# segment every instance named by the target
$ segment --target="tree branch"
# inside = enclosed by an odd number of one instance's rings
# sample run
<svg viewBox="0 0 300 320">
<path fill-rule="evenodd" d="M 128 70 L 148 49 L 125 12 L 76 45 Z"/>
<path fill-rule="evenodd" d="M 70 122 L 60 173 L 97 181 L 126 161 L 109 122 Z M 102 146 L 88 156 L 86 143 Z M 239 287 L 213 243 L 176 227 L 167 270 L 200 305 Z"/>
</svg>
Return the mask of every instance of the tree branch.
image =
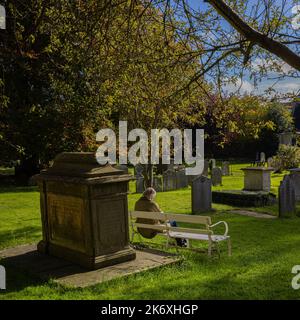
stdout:
<svg viewBox="0 0 300 320">
<path fill-rule="evenodd" d="M 269 37 L 254 29 L 250 26 L 232 9 L 222 0 L 203 0 L 213 6 L 218 13 L 226 20 L 242 35 L 248 40 L 258 45 L 273 54 L 280 58 L 288 64 L 297 70 L 300 70 L 300 56 L 299 56 L 284 44 Z"/>
</svg>

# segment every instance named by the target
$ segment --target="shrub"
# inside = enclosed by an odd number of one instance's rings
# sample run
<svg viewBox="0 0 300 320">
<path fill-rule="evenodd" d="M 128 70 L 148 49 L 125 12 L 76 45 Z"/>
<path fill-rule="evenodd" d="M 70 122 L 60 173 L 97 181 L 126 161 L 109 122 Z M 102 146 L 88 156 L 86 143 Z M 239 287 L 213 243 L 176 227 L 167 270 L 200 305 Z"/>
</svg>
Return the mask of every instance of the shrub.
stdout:
<svg viewBox="0 0 300 320">
<path fill-rule="evenodd" d="M 280 145 L 277 153 L 272 159 L 271 165 L 275 168 L 276 172 L 280 172 L 286 169 L 295 168 L 299 166 L 300 164 L 300 148 L 296 146 L 282 145 Z"/>
</svg>

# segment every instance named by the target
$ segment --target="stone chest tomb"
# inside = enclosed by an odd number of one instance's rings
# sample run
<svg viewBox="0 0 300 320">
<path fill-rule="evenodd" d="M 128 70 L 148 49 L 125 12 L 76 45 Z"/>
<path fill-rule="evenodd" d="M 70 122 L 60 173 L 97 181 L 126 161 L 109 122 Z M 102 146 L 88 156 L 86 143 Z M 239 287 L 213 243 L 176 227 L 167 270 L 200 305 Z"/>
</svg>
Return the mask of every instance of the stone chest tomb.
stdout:
<svg viewBox="0 0 300 320">
<path fill-rule="evenodd" d="M 94 153 L 62 153 L 56 157 L 52 166 L 48 169 L 43 171 L 35 177 L 40 189 L 40 196 L 43 234 L 43 239 L 38 245 L 38 251 L 71 261 L 89 269 L 95 269 L 135 259 L 135 252 L 129 245 L 128 214 L 127 196 L 128 188 L 128 183 L 133 177 L 120 170 L 109 165 L 101 166 L 96 161 Z"/>
</svg>

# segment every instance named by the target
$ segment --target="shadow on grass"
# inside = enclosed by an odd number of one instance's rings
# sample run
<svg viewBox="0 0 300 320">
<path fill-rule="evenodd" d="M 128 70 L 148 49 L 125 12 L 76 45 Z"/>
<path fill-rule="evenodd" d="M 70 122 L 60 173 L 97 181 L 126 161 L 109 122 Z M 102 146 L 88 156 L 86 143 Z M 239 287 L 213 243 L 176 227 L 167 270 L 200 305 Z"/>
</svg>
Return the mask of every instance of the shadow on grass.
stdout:
<svg viewBox="0 0 300 320">
<path fill-rule="evenodd" d="M 19 187 L 11 185 L 4 185 L 6 186 L 0 185 L 0 193 L 12 193 L 29 192 L 36 192 L 38 191 L 38 187 L 36 186 L 26 186 L 28 187 L 21 186 Z"/>
</svg>

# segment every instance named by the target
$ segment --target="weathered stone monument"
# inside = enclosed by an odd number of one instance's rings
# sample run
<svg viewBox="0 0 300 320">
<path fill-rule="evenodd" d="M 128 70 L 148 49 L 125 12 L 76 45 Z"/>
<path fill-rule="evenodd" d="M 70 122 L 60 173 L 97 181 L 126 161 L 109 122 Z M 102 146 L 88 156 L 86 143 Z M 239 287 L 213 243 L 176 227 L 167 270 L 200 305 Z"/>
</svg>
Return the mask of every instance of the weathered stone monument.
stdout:
<svg viewBox="0 0 300 320">
<path fill-rule="evenodd" d="M 229 176 L 230 174 L 230 163 L 227 161 L 223 161 L 222 164 L 222 175 L 225 176 Z"/>
<path fill-rule="evenodd" d="M 188 185 L 188 179 L 185 172 L 185 169 L 182 169 L 175 172 L 176 178 L 176 189 L 186 188 Z"/>
<path fill-rule="evenodd" d="M 94 153 L 61 153 L 55 159 L 52 167 L 41 172 L 36 178 L 40 189 L 40 193 L 43 239 L 38 245 L 38 251 L 71 261 L 89 269 L 95 269 L 134 259 L 136 255 L 135 251 L 129 246 L 128 209 L 127 201 L 128 183 L 133 177 L 109 165 L 101 166 L 96 161 Z"/>
<path fill-rule="evenodd" d="M 279 141 L 279 145 L 293 145 L 294 134 L 291 132 L 284 132 L 286 133 L 281 133 L 278 135 Z"/>
<path fill-rule="evenodd" d="M 289 175 L 285 175 L 283 180 L 281 181 L 278 192 L 279 191 L 278 195 L 279 199 L 279 217 L 287 217 L 294 216 L 296 213 L 296 205 L 295 207 L 296 201 L 294 183 Z"/>
<path fill-rule="evenodd" d="M 212 172 L 212 169 L 216 167 L 216 160 L 214 159 L 210 159 L 209 162 L 209 167 Z"/>
<path fill-rule="evenodd" d="M 240 169 L 244 172 L 244 190 L 249 191 L 265 191 L 269 192 L 270 191 L 271 183 L 271 172 L 275 169 L 268 167 L 246 167 L 248 168 L 244 168 Z"/>
<path fill-rule="evenodd" d="M 211 178 L 212 184 L 213 186 L 222 185 L 222 172 L 221 168 L 217 167 L 216 167 L 212 169 Z"/>
<path fill-rule="evenodd" d="M 290 173 L 290 177 L 293 182 L 295 190 L 295 193 L 296 201 L 300 201 L 300 168 L 289 169 Z"/>
<path fill-rule="evenodd" d="M 175 171 L 169 170 L 168 170 L 163 173 L 163 190 L 166 191 L 176 190 L 176 176 Z"/>
<path fill-rule="evenodd" d="M 196 214 L 213 210 L 212 209 L 212 201 L 211 180 L 208 178 L 204 176 L 197 176 L 192 182 L 192 214 Z"/>
</svg>

